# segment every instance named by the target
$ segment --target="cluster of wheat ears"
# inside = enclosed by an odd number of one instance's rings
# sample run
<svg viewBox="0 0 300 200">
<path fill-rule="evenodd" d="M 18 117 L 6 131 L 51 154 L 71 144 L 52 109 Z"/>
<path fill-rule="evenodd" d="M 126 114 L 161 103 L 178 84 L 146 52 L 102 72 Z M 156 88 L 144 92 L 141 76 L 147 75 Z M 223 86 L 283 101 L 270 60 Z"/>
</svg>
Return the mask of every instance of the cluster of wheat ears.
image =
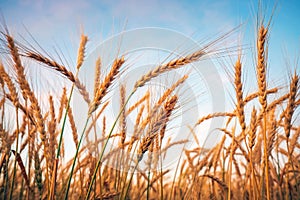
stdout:
<svg viewBox="0 0 300 200">
<path fill-rule="evenodd" d="M 105 98 L 113 84 L 122 76 L 122 66 L 127 63 L 126 56 L 117 56 L 106 74 L 101 74 L 101 61 L 100 56 L 95 65 L 94 95 L 89 94 L 83 82 L 79 79 L 78 74 L 85 59 L 85 50 L 88 39 L 83 33 L 79 45 L 75 73 L 48 56 L 18 43 L 7 29 L 1 32 L 2 61 L 0 63 L 0 80 L 1 90 L 0 109 L 1 113 L 0 130 L 0 199 L 269 199 L 300 199 L 299 143 L 300 125 L 295 123 L 297 110 L 300 103 L 299 94 L 299 77 L 296 72 L 290 74 L 290 85 L 268 89 L 267 78 L 267 45 L 269 34 L 269 26 L 261 22 L 257 28 L 255 63 L 257 78 L 257 92 L 245 95 L 242 76 L 244 66 L 240 55 L 233 66 L 233 80 L 236 106 L 232 112 L 219 112 L 199 117 L 194 127 L 189 130 L 197 136 L 196 128 L 205 121 L 217 117 L 224 117 L 228 123 L 218 129 L 223 138 L 212 149 L 204 149 L 199 146 L 192 149 L 183 149 L 176 169 L 171 171 L 159 166 L 170 147 L 187 142 L 186 140 L 175 142 L 163 142 L 169 124 L 174 118 L 174 113 L 179 107 L 178 101 L 182 96 L 175 90 L 189 78 L 187 74 L 178 80 L 150 105 L 151 92 L 145 88 L 150 80 L 172 70 L 185 67 L 192 62 L 198 61 L 208 53 L 212 52 L 209 47 L 212 43 L 199 50 L 187 55 L 159 65 L 138 79 L 129 95 L 125 93 L 125 86 L 120 87 L 120 106 L 118 115 L 111 127 L 106 127 L 106 118 L 104 112 L 108 105 L 112 103 L 109 98 Z M 49 95 L 47 106 L 39 101 L 28 76 L 25 72 L 29 61 L 56 71 L 72 83 L 72 87 L 62 88 L 62 94 Z M 74 118 L 74 112 L 70 103 L 74 89 L 78 90 L 88 107 L 87 117 L 82 131 L 77 128 Z M 64 135 L 72 134 L 76 152 L 67 152 L 73 155 L 71 160 L 65 161 L 65 144 Z M 126 119 L 132 112 L 136 112 L 134 128 L 134 132 L 129 138 L 126 127 Z M 132 104 L 128 102 L 137 91 L 145 91 L 145 95 Z M 118 146 L 109 150 L 107 145 L 109 140 L 118 140 Z M 83 143 L 84 136 L 94 131 L 94 139 Z M 139 170 L 139 163 L 146 161 L 148 170 Z M 102 125 L 100 130 L 95 128 L 97 123 Z M 109 166 L 122 166 L 122 168 L 115 168 Z M 68 123 L 71 128 L 65 129 Z"/>
</svg>

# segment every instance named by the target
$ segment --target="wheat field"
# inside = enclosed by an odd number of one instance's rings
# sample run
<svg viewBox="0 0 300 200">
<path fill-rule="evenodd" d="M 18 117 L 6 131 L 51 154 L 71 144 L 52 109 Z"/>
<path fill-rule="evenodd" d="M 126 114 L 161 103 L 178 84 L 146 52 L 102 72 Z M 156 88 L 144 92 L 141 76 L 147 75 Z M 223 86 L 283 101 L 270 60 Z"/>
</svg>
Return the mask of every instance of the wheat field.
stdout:
<svg viewBox="0 0 300 200">
<path fill-rule="evenodd" d="M 105 111 L 113 102 L 109 97 L 112 86 L 118 82 L 129 59 L 124 55 L 117 56 L 106 73 L 102 75 L 101 54 L 95 63 L 94 84 L 93 93 L 89 92 L 79 76 L 86 54 L 86 45 L 89 41 L 88 36 L 82 34 L 79 43 L 75 72 L 41 51 L 18 42 L 7 28 L 1 31 L 1 44 L 0 81 L 1 85 L 0 108 L 1 113 L 0 134 L 1 149 L 0 156 L 0 199 L 170 199 L 300 199 L 300 156 L 299 92 L 299 76 L 295 70 L 289 73 L 289 85 L 279 85 L 273 88 L 269 87 L 268 66 L 268 39 L 271 34 L 269 24 L 262 21 L 257 27 L 255 51 L 252 55 L 255 59 L 256 79 L 257 92 L 249 93 L 243 89 L 245 84 L 243 77 L 245 69 L 242 52 L 237 48 L 238 55 L 231 67 L 232 84 L 234 92 L 233 100 L 235 107 L 231 112 L 218 112 L 198 117 L 193 127 L 184 127 L 197 137 L 196 129 L 204 122 L 218 117 L 224 118 L 226 123 L 217 130 L 222 138 L 213 148 L 207 149 L 198 144 L 195 148 L 182 148 L 177 168 L 172 170 L 160 167 L 162 161 L 170 148 L 188 142 L 183 140 L 172 143 L 164 136 L 171 130 L 170 125 L 178 116 L 179 102 L 183 95 L 176 90 L 189 78 L 188 73 L 177 80 L 157 98 L 153 98 L 153 91 L 147 89 L 148 82 L 161 75 L 186 66 L 203 58 L 206 54 L 218 52 L 218 49 L 210 48 L 210 44 L 203 48 L 161 64 L 136 79 L 133 89 L 128 93 L 125 84 L 120 86 L 120 96 L 117 117 L 108 125 Z M 68 82 L 68 88 L 62 84 L 58 94 L 46 94 L 43 101 L 38 97 L 32 76 L 28 76 L 29 62 L 40 66 L 41 70 L 56 71 L 55 75 L 62 77 Z M 75 90 L 79 92 L 88 110 L 83 127 L 79 128 L 74 119 L 74 109 L 70 103 Z M 134 128 L 132 136 L 128 134 L 126 118 L 134 118 Z M 77 151 L 67 153 L 65 145 L 73 145 Z M 117 142 L 117 148 L 109 148 L 108 143 L 113 140 Z M 138 100 L 132 98 L 137 91 L 143 94 Z M 70 135 L 74 141 L 65 141 L 65 135 Z M 86 138 L 87 133 L 94 135 L 93 139 Z M 141 163 L 145 163 L 144 171 L 139 167 Z M 96 124 L 100 124 L 100 129 L 95 128 Z M 110 166 L 123 166 L 118 168 Z"/>
</svg>

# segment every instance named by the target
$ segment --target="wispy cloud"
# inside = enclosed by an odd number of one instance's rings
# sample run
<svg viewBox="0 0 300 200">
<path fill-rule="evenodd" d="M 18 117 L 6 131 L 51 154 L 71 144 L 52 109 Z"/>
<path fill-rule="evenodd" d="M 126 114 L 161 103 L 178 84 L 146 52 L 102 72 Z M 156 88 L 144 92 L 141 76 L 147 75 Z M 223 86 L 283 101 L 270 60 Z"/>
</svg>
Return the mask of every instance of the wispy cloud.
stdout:
<svg viewBox="0 0 300 200">
<path fill-rule="evenodd" d="M 103 29 L 109 30 L 114 26 L 122 26 L 127 21 L 127 28 L 137 28 L 149 26 L 154 26 L 173 29 L 187 34 L 191 34 L 198 31 L 211 30 L 223 26 L 224 28 L 224 22 L 228 24 L 232 24 L 232 20 L 227 12 L 228 3 L 204 1 L 199 2 L 169 1 L 171 0 L 163 1 L 155 0 L 151 1 L 141 0 L 135 0 L 121 1 L 123 0 L 111 1 L 107 0 L 101 1 L 93 1 L 74 0 L 60 1 L 56 0 L 52 1 L 36 0 L 20 0 L 14 5 L 4 5 L 5 14 L 13 26 L 17 26 L 22 23 L 29 27 L 32 32 L 48 37 L 57 33 L 61 38 L 61 31 L 69 32 L 71 28 L 77 27 L 81 24 L 89 30 L 94 31 L 99 31 L 100 26 L 104 25 Z"/>
</svg>

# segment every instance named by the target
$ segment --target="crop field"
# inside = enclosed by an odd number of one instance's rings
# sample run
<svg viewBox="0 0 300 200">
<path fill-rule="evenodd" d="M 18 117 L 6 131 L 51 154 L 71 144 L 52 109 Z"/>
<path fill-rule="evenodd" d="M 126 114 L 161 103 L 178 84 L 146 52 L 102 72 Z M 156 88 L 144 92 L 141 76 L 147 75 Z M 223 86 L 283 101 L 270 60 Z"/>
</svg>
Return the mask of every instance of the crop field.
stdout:
<svg viewBox="0 0 300 200">
<path fill-rule="evenodd" d="M 1 26 L 0 46 L 0 199 L 159 199 L 163 200 L 180 199 L 300 199 L 300 93 L 299 70 L 297 63 L 286 70 L 285 82 L 277 81 L 268 73 L 272 66 L 269 61 L 269 39 L 272 35 L 271 23 L 277 23 L 271 19 L 265 19 L 259 15 L 251 49 L 252 63 L 245 62 L 244 53 L 249 47 L 242 45 L 232 45 L 228 48 L 223 45 L 242 30 L 239 26 L 206 42 L 197 49 L 189 49 L 180 55 L 169 55 L 140 73 L 134 73 L 130 69 L 139 58 L 118 52 L 109 63 L 103 64 L 106 58 L 99 54 L 92 60 L 93 66 L 87 64 L 89 46 L 92 41 L 83 31 L 78 41 L 76 59 L 72 67 L 65 62 L 64 53 L 57 51 L 57 57 L 47 53 L 47 48 L 20 37 L 3 22 Z M 208 57 L 217 61 L 228 58 L 230 62 L 219 62 L 225 69 L 231 88 L 225 91 L 225 95 L 230 96 L 232 107 L 228 110 L 219 110 L 206 114 L 197 113 L 197 116 L 186 117 L 185 112 L 189 112 L 199 105 L 203 103 L 201 89 L 195 90 L 198 94 L 192 94 L 183 89 L 190 85 L 194 75 L 188 71 L 195 62 L 200 66 Z M 210 131 L 219 136 L 211 146 L 206 146 L 202 136 L 213 119 L 222 119 L 222 124 Z M 93 72 L 87 77 L 81 72 L 88 66 Z M 169 85 L 156 89 L 154 82 L 165 84 L 166 79 Z M 254 76 L 249 76 L 249 68 L 255 69 Z M 87 80 L 91 81 L 93 85 L 86 85 Z M 54 88 L 49 93 L 48 86 Z M 254 91 L 248 89 L 249 83 Z M 190 106 L 189 102 L 197 102 Z M 183 44 L 179 41 L 178 48 Z M 178 76 L 171 74 L 176 71 Z"/>
</svg>

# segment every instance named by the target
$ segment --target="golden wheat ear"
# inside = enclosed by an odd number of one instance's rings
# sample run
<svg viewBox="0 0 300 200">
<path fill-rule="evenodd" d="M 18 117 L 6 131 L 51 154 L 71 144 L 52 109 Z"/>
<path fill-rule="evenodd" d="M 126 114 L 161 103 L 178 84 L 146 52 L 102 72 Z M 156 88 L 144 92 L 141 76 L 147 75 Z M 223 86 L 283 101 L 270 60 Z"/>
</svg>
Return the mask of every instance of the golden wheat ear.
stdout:
<svg viewBox="0 0 300 200">
<path fill-rule="evenodd" d="M 295 104 L 297 92 L 299 85 L 298 86 L 299 79 L 298 75 L 295 73 L 293 76 L 290 84 L 288 102 L 285 112 L 284 130 L 285 132 L 286 137 L 289 138 L 290 135 L 290 131 L 292 126 L 291 121 L 295 108 Z"/>
<path fill-rule="evenodd" d="M 99 86 L 97 89 L 96 93 L 92 102 L 90 103 L 89 108 L 88 114 L 90 115 L 91 114 L 96 110 L 101 103 L 102 98 L 106 95 L 110 86 L 115 79 L 118 74 L 121 67 L 124 63 L 125 61 L 124 57 L 119 58 L 121 59 L 116 59 L 114 62 L 110 71 L 103 81 Z"/>
</svg>

